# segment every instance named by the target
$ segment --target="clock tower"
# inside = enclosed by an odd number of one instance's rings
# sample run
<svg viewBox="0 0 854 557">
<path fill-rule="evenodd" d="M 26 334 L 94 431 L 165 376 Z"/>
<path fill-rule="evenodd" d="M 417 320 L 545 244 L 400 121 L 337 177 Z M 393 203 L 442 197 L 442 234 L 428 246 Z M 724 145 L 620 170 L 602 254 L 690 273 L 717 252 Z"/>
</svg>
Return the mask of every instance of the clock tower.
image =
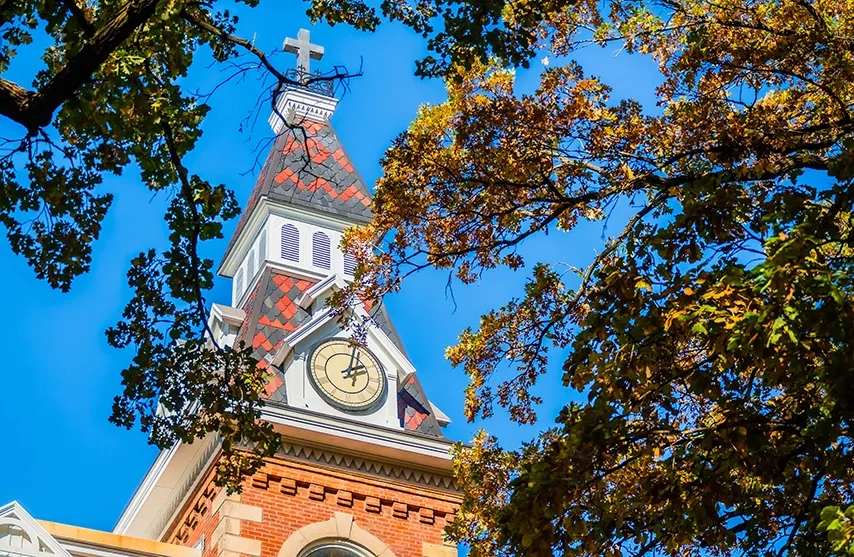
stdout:
<svg viewBox="0 0 854 557">
<path fill-rule="evenodd" d="M 189 444 L 180 443 L 160 454 L 115 527 L 115 533 L 198 548 L 202 557 L 452 557 L 457 549 L 444 541 L 442 530 L 458 509 L 459 497 L 453 479 L 449 450 L 452 444 L 441 432 L 450 420 L 430 401 L 384 306 L 353 308 L 369 325 L 364 344 L 351 343 L 352 331 L 342 329 L 325 301 L 352 278 L 356 262 L 339 248 L 344 229 L 371 221 L 371 195 L 329 121 L 338 105 L 330 82 L 311 80 L 310 60 L 321 60 L 324 48 L 311 43 L 308 30 L 300 30 L 297 39 L 286 39 L 284 49 L 297 55 L 297 68 L 288 72 L 297 84 L 283 89 L 269 121 L 276 138 L 224 255 L 219 272 L 232 280 L 231 304 L 213 306 L 209 324 L 220 345 L 247 344 L 270 377 L 261 416 L 282 435 L 283 448 L 251 478 L 246 478 L 241 495 L 228 495 L 213 484 L 220 443 L 215 436 Z"/>
</svg>

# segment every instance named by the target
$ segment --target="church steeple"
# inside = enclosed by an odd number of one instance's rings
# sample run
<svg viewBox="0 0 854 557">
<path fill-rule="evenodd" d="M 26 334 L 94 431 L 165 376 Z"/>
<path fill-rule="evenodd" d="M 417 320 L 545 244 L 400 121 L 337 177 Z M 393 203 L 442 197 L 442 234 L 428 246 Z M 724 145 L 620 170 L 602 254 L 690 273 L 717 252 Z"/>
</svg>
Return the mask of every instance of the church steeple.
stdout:
<svg viewBox="0 0 854 557">
<path fill-rule="evenodd" d="M 299 557 L 332 554 L 414 557 L 454 557 L 457 550 L 444 542 L 442 532 L 459 507 L 449 451 L 453 443 L 441 431 L 450 421 L 429 399 L 383 304 L 360 304 L 348 309 L 365 327 L 359 343 L 352 342 L 355 328 L 338 320 L 326 301 L 351 279 L 356 262 L 339 249 L 344 228 L 371 221 L 370 194 L 328 121 L 337 103 L 329 82 L 314 80 L 308 64 L 322 57 L 323 48 L 311 43 L 308 31 L 301 30 L 297 39 L 286 40 L 284 49 L 297 55 L 297 67 L 289 73 L 293 83 L 282 91 L 270 122 L 277 135 L 218 272 L 234 280 L 231 305 L 214 304 L 208 324 L 212 337 L 220 346 L 246 346 L 268 377 L 258 417 L 282 435 L 282 449 L 265 459 L 262 468 L 244 482 L 242 495 L 229 495 L 216 487 L 214 480 L 220 457 L 216 436 L 191 444 L 178 443 L 160 455 L 115 530 L 118 534 L 143 536 L 199 549 L 196 557 Z"/>
<path fill-rule="evenodd" d="M 331 81 L 317 80 L 317 74 L 310 73 L 310 59 L 319 60 L 323 57 L 324 47 L 311 43 L 309 31 L 302 29 L 297 39 L 287 38 L 283 48 L 297 56 L 297 67 L 287 73 L 294 82 L 279 92 L 275 109 L 269 119 L 276 138 L 234 233 L 220 268 L 221 275 L 234 278 L 233 305 L 238 308 L 256 283 L 261 271 L 267 263 L 301 272 L 309 278 L 321 279 L 331 274 L 338 274 L 346 278 L 352 274 L 356 262 L 338 249 L 342 233 L 346 227 L 369 222 L 372 216 L 370 209 L 371 195 L 343 147 L 329 120 L 337 104 Z M 281 242 L 280 249 L 273 248 Z"/>
<path fill-rule="evenodd" d="M 270 122 L 277 135 L 220 267 L 220 275 L 234 278 L 231 308 L 243 316 L 229 321 L 227 342 L 246 342 L 261 366 L 304 365 L 287 359 L 294 356 L 295 342 L 305 349 L 310 346 L 300 336 L 326 318 L 325 298 L 351 278 L 357 261 L 339 248 L 345 228 L 371 222 L 371 195 L 328 120 L 337 101 L 327 81 L 314 81 L 308 61 L 322 58 L 323 48 L 311 43 L 309 32 L 301 29 L 297 39 L 286 39 L 284 49 L 297 55 L 297 66 L 290 75 L 294 81 L 281 94 Z M 376 325 L 377 342 L 384 343 L 389 366 L 394 361 L 394 371 L 387 369 L 390 396 L 371 413 L 362 415 L 362 420 L 441 438 L 441 426 L 446 422 L 427 400 L 384 305 L 377 307 L 361 307 L 354 310 Z M 295 371 L 289 375 L 279 370 L 268 385 L 266 394 L 268 402 L 301 405 L 334 413 L 339 410 L 314 397 L 304 384 L 305 372 Z"/>
</svg>

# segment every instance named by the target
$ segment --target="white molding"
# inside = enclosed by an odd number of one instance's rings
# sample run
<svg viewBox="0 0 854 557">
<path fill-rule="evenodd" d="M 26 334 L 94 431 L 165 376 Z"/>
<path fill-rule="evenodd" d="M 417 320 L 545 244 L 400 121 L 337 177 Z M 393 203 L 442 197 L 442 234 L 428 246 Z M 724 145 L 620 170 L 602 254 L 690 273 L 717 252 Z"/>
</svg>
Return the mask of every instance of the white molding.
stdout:
<svg viewBox="0 0 854 557">
<path fill-rule="evenodd" d="M 147 499 L 153 490 L 159 479 L 182 443 L 178 442 L 168 449 L 162 450 L 155 459 L 145 476 L 120 516 L 118 521 L 112 531 L 114 534 L 126 535 L 131 523 L 133 522 Z"/>
<path fill-rule="evenodd" d="M 190 473 L 183 476 L 184 482 L 174 494 L 169 503 L 174 509 L 170 515 L 161 521 L 159 531 L 150 539 L 161 540 L 175 520 L 201 481 L 204 477 L 203 473 L 211 466 L 219 451 L 220 445 L 218 435 L 209 434 L 208 438 L 197 442 L 205 442 L 209 443 L 200 453 L 202 457 L 194 460 Z M 168 509 L 170 505 L 164 505 L 164 509 Z"/>
<path fill-rule="evenodd" d="M 232 247 L 226 253 L 216 272 L 221 276 L 228 278 L 233 278 L 241 264 L 248 248 L 254 241 L 267 217 L 272 215 L 295 220 L 339 231 L 339 232 L 356 225 L 360 222 L 329 213 L 320 213 L 281 202 L 273 202 L 265 195 L 259 199 L 248 220 L 241 231 L 238 239 Z M 268 236 L 268 245 L 271 242 Z"/>
<path fill-rule="evenodd" d="M 358 472 L 385 479 L 415 483 L 428 488 L 456 492 L 457 488 L 453 475 L 449 472 L 443 473 L 422 470 L 418 468 L 401 464 L 394 464 L 380 461 L 369 456 L 355 456 L 342 452 L 336 447 L 315 447 L 304 444 L 289 443 L 285 441 L 274 456 L 291 458 L 299 461 L 328 466 L 351 472 Z"/>
<path fill-rule="evenodd" d="M 310 308 L 311 304 L 329 290 L 335 288 L 342 290 L 346 285 L 344 280 L 337 272 L 329 276 L 306 291 L 298 301 L 298 305 L 304 309 Z"/>
<path fill-rule="evenodd" d="M 279 368 L 297 344 L 303 341 L 313 333 L 334 319 L 332 311 L 328 308 L 323 308 L 315 313 L 309 321 L 302 323 L 298 329 L 283 339 L 283 345 L 270 362 Z M 383 349 L 387 351 L 392 359 L 402 367 L 401 372 L 405 375 L 416 372 L 415 367 L 384 331 L 379 326 L 375 325 L 368 328 L 368 334 L 378 342 Z M 373 320 L 361 305 L 350 309 L 364 319 Z M 386 370 L 388 375 L 395 370 Z"/>
<path fill-rule="evenodd" d="M 310 91 L 304 88 L 288 88 L 277 98 L 276 109 L 269 117 L 268 121 L 274 133 L 278 134 L 282 132 L 285 127 L 282 117 L 292 121 L 296 118 L 321 122 L 327 121 L 334 112 L 338 103 L 338 99 Z"/>
<path fill-rule="evenodd" d="M 444 427 L 452 423 L 450 417 L 437 407 L 433 402 L 428 400 L 436 418 L 440 426 Z"/>
<path fill-rule="evenodd" d="M 448 472 L 453 468 L 450 452 L 453 442 L 443 438 L 421 435 L 408 431 L 396 429 L 295 408 L 266 404 L 261 411 L 261 419 L 276 425 L 288 441 L 297 440 L 309 443 L 318 443 L 343 449 L 354 454 L 362 454 L 370 458 L 381 458 L 403 464 L 414 464 L 423 469 Z"/>
<path fill-rule="evenodd" d="M 20 531 L 21 535 L 16 536 L 14 530 L 0 538 L 0 555 L 12 555 L 28 557 L 71 557 L 67 550 L 37 522 L 33 518 L 17 501 L 13 501 L 0 507 L 0 531 L 6 527 Z"/>
<path fill-rule="evenodd" d="M 222 322 L 237 326 L 241 325 L 246 316 L 245 312 L 241 309 L 231 307 L 216 303 L 213 303 L 211 310 L 211 314 Z M 224 309 L 230 310 L 235 315 L 229 315 Z"/>
<path fill-rule="evenodd" d="M 212 434 L 204 439 L 197 440 L 192 444 L 178 442 L 160 453 L 151 467 L 114 528 L 112 533 L 159 541 L 178 514 L 195 486 L 201 481 L 203 472 L 211 464 L 219 449 L 219 438 Z M 164 478 L 168 473 L 174 477 L 170 485 L 163 485 Z M 181 459 L 176 458 L 179 453 L 187 455 Z"/>
</svg>

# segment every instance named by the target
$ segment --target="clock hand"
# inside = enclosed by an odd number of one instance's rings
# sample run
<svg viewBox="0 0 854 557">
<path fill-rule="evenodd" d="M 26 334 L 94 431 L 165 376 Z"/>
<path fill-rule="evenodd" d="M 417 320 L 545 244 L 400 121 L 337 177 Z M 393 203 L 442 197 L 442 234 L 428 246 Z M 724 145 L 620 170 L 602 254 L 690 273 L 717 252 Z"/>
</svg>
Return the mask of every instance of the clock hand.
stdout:
<svg viewBox="0 0 854 557">
<path fill-rule="evenodd" d="M 355 371 L 356 370 L 361 369 L 365 369 L 365 366 L 361 364 L 357 366 L 353 366 L 349 367 L 342 371 L 342 376 L 343 374 L 344 378 L 349 378 Z"/>
<path fill-rule="evenodd" d="M 365 366 L 359 366 L 353 370 L 355 371 L 346 377 L 352 379 L 352 386 L 355 386 L 358 378 L 361 375 L 367 374 L 368 372 Z M 362 371 L 357 372 L 355 369 L 359 369 L 360 367 Z"/>
<path fill-rule="evenodd" d="M 350 360 L 347 370 L 350 370 L 353 366 L 354 361 L 356 352 L 356 348 L 354 345 L 352 348 Z"/>
</svg>

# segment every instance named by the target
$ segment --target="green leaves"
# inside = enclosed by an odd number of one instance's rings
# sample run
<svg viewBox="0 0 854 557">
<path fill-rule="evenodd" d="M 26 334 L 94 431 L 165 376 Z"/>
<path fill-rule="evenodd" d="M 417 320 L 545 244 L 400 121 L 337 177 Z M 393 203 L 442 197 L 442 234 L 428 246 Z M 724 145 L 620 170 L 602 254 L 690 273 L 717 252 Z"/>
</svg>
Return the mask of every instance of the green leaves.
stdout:
<svg viewBox="0 0 854 557">
<path fill-rule="evenodd" d="M 476 555 L 823 555 L 847 551 L 848 544 L 816 533 L 821 507 L 854 501 L 854 391 L 851 387 L 854 364 L 854 199 L 851 167 L 852 121 L 854 56 L 843 29 L 854 33 L 854 14 L 846 2 L 639 2 L 616 0 L 606 3 L 578 2 L 570 6 L 546 2 L 447 4 L 429 44 L 435 54 L 417 67 L 423 75 L 447 73 L 448 101 L 420 108 L 417 118 L 387 151 L 374 205 L 375 223 L 346 237 L 363 253 L 373 253 L 378 238 L 386 239 L 378 255 L 365 259 L 353 291 L 378 297 L 399 289 L 410 272 L 428 266 L 446 270 L 466 285 L 487 280 L 493 267 L 523 268 L 517 247 L 533 235 L 548 236 L 556 256 L 534 264 L 524 290 L 490 311 L 445 354 L 468 375 L 465 416 L 471 420 L 506 415 L 525 425 L 537 419 L 536 387 L 544 375 L 558 372 L 568 391 L 548 391 L 562 406 L 555 426 L 516 451 L 501 451 L 496 440 L 480 434 L 473 447 L 455 455 L 465 500 L 452 534 Z M 609 87 L 567 58 L 590 42 L 650 57 L 661 73 L 655 109 L 609 99 Z M 586 242 L 576 235 L 614 207 L 627 207 L 627 221 L 590 261 L 566 261 L 566 242 Z M 535 49 L 554 57 L 532 93 L 515 90 L 514 67 L 525 66 Z M 838 533 L 844 522 L 823 525 Z"/>
<path fill-rule="evenodd" d="M 0 220 L 5 227 L 10 244 L 14 252 L 25 257 L 40 279 L 45 279 L 52 287 L 68 291 L 75 277 L 89 270 L 91 262 L 91 243 L 98 239 L 101 229 L 101 224 L 112 201 L 112 195 L 94 193 L 101 180 L 98 173 L 78 167 L 64 167 L 57 163 L 51 150 L 34 152 L 25 167 L 30 187 L 20 185 L 12 161 L 8 159 L 0 163 Z M 79 155 L 69 148 L 65 156 L 79 161 Z M 49 145 L 37 143 L 35 149 L 50 149 Z"/>
<path fill-rule="evenodd" d="M 821 520 L 817 526 L 817 530 L 825 532 L 834 552 L 840 554 L 854 555 L 854 505 L 847 507 L 844 512 L 837 506 L 830 506 L 824 507 L 821 511 Z"/>
</svg>

